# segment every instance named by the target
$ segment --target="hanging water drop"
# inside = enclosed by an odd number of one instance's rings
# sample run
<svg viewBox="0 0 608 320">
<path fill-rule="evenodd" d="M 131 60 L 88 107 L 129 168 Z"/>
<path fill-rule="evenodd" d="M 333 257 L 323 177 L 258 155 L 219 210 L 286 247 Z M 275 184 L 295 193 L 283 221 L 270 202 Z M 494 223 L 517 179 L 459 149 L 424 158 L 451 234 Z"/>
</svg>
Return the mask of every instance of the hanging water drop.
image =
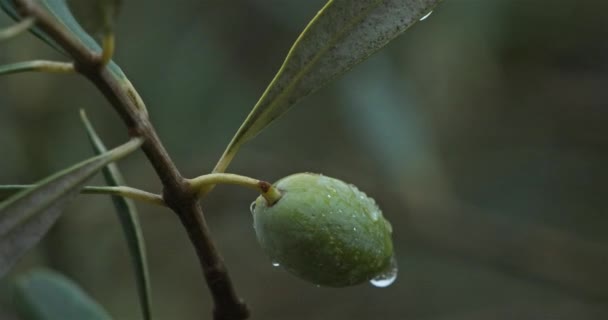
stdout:
<svg viewBox="0 0 608 320">
<path fill-rule="evenodd" d="M 419 21 L 422 21 L 428 18 L 433 12 L 434 11 L 431 11 L 419 19 Z"/>
<path fill-rule="evenodd" d="M 373 286 L 381 288 L 387 287 L 394 283 L 397 277 L 398 273 L 398 267 L 396 261 L 394 257 L 392 257 L 389 266 L 383 271 L 370 280 L 370 282 Z"/>
</svg>

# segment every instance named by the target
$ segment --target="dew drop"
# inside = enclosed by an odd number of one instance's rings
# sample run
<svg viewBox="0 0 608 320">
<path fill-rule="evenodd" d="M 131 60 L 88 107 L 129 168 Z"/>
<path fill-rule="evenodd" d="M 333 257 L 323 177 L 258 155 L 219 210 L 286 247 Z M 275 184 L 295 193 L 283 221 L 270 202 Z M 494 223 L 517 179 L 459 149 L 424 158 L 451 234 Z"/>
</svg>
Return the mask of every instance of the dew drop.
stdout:
<svg viewBox="0 0 608 320">
<path fill-rule="evenodd" d="M 256 207 L 256 201 L 255 201 L 251 203 L 250 208 L 250 212 L 253 214 Z"/>
<path fill-rule="evenodd" d="M 273 261 L 272 264 L 273 267 L 279 267 L 280 265 L 280 263 Z"/>
<path fill-rule="evenodd" d="M 422 21 L 428 18 L 433 12 L 434 11 L 431 11 L 429 12 L 425 15 L 418 20 L 421 21 Z"/>
<path fill-rule="evenodd" d="M 327 194 L 327 198 L 330 198 L 333 197 L 329 194 Z"/>
<path fill-rule="evenodd" d="M 378 220 L 381 214 L 381 212 L 377 209 L 372 209 L 370 213 L 371 218 L 374 222 Z"/>
<path fill-rule="evenodd" d="M 398 268 L 395 257 L 392 257 L 389 266 L 383 271 L 370 280 L 370 284 L 376 287 L 382 288 L 387 287 L 394 283 L 397 277 L 398 273 Z"/>
</svg>

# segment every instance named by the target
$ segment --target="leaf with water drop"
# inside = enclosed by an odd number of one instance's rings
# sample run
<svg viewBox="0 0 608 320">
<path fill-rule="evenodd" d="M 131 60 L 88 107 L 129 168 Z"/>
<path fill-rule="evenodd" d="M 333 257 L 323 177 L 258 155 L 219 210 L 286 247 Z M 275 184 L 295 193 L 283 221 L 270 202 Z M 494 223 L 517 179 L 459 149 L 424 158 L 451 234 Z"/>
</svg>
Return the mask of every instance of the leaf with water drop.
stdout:
<svg viewBox="0 0 608 320">
<path fill-rule="evenodd" d="M 325 85 L 332 79 L 345 72 L 377 51 L 431 11 L 442 0 L 330 0 L 313 19 L 299 37 L 291 49 L 279 71 L 231 141 L 214 171 L 223 172 L 242 144 L 252 138 L 301 99 Z"/>
</svg>

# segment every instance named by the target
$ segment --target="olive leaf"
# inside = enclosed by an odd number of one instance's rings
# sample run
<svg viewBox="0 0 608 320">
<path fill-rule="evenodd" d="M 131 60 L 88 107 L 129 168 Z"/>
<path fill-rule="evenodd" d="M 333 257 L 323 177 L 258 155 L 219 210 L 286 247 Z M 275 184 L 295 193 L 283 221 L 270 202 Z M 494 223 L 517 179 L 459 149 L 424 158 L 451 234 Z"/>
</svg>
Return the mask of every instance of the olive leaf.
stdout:
<svg viewBox="0 0 608 320">
<path fill-rule="evenodd" d="M 76 18 L 80 21 L 84 28 L 93 34 L 97 34 L 103 32 L 111 32 L 114 26 L 117 15 L 118 16 L 123 0 L 66 0 Z"/>
<path fill-rule="evenodd" d="M 59 217 L 63 209 L 73 197 L 77 195 L 86 182 L 106 165 L 131 153 L 141 145 L 143 139 L 135 138 L 128 142 L 108 152 L 84 161 L 51 176 L 37 183 L 35 187 L 19 192 L 0 204 L 0 277 L 4 275 L 22 255 L 39 241 Z"/>
<path fill-rule="evenodd" d="M 19 62 L 0 66 L 0 75 L 5 75 L 25 72 L 38 70 L 39 66 L 39 61 L 26 61 L 24 62 Z"/>
<path fill-rule="evenodd" d="M 45 33 L 39 28 L 34 26 L 28 30 L 42 40 L 61 53 L 67 55 L 63 49 L 53 40 Z M 0 7 L 12 18 L 16 21 L 22 20 L 17 10 L 15 5 L 14 0 L 0 0 Z"/>
<path fill-rule="evenodd" d="M 102 52 L 101 48 L 94 38 L 86 32 L 72 14 L 66 0 L 40 0 L 36 2 L 43 7 L 67 30 L 72 34 L 72 36 L 88 49 L 93 52 Z M 51 37 L 38 27 L 34 27 L 29 29 L 39 38 L 64 55 L 69 55 Z M 10 16 L 17 21 L 22 19 L 17 10 L 14 0 L 0 0 L 0 7 Z M 117 78 L 124 79 L 126 77 L 120 67 L 113 62 L 109 62 L 108 67 Z"/>
<path fill-rule="evenodd" d="M 27 18 L 17 23 L 12 26 L 0 29 L 0 42 L 8 40 L 13 38 L 25 32 L 34 25 L 35 19 L 31 18 Z"/>
<path fill-rule="evenodd" d="M 427 15 L 442 0 L 330 0 L 313 19 L 295 42 L 279 71 L 235 135 L 214 171 L 223 172 L 240 146 L 257 134 L 301 99 L 325 85 L 332 79 L 345 72 L 377 51 L 401 33 Z"/>
<path fill-rule="evenodd" d="M 15 287 L 14 300 L 18 315 L 25 320 L 43 320 L 74 319 L 99 320 L 110 320 L 111 316 L 95 301 L 90 297 L 75 283 L 66 277 L 58 273 L 48 270 L 36 270 L 18 278 L 15 282 Z"/>
<path fill-rule="evenodd" d="M 41 60 L 34 60 L 32 61 L 28 61 L 13 63 L 12 64 L 0 65 L 0 76 L 4 75 L 27 72 L 33 71 L 48 72 L 63 73 L 67 73 L 74 72 L 73 64 L 69 63 L 51 61 Z"/>
<path fill-rule="evenodd" d="M 144 319 L 148 320 L 152 318 L 151 313 L 151 292 L 148 268 L 144 241 L 139 221 L 136 207 L 132 201 L 123 197 L 117 196 L 111 196 L 124 232 L 134 267 L 139 298 Z M 83 110 L 81 112 L 81 119 L 85 127 L 94 151 L 98 154 L 102 154 L 108 151 L 98 136 Z M 107 184 L 111 186 L 117 186 L 124 185 L 124 179 L 117 165 L 113 163 L 105 167 L 102 171 Z"/>
</svg>

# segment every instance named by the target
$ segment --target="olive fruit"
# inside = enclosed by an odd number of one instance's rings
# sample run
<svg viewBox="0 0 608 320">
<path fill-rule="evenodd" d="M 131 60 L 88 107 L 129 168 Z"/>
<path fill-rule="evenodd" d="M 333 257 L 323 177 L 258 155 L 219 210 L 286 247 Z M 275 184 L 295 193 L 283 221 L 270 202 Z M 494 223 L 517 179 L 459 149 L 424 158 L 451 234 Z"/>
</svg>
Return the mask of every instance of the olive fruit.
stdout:
<svg viewBox="0 0 608 320">
<path fill-rule="evenodd" d="M 280 199 L 271 205 L 260 195 L 252 205 L 252 211 L 257 238 L 263 249 L 275 265 L 279 264 L 294 275 L 318 285 L 334 287 L 343 287 L 357 284 L 376 278 L 381 286 L 388 285 L 396 276 L 396 266 L 394 265 L 390 223 L 384 218 L 375 201 L 352 185 L 340 180 L 317 174 L 307 173 L 298 173 L 286 177 L 278 181 L 273 185 L 281 194 Z"/>
</svg>

